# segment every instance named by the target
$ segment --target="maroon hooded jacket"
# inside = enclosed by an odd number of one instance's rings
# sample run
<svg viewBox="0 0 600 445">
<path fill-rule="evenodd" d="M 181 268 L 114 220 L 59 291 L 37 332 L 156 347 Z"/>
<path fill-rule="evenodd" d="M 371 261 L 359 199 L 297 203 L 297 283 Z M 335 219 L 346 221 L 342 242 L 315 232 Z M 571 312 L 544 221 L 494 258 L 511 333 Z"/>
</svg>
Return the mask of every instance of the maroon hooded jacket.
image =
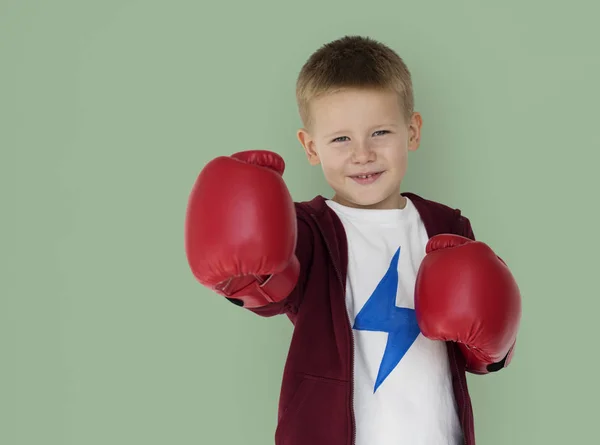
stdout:
<svg viewBox="0 0 600 445">
<path fill-rule="evenodd" d="M 298 234 L 296 253 L 301 266 L 300 278 L 293 292 L 285 300 L 252 310 L 255 314 L 267 317 L 285 313 L 295 326 L 284 371 L 279 404 L 278 425 L 275 434 L 275 445 L 355 445 L 355 425 L 353 409 L 353 372 L 354 354 L 353 335 L 345 301 L 347 262 L 347 239 L 341 221 L 327 205 L 323 196 L 318 196 L 311 201 L 296 203 Z M 402 194 L 411 199 L 419 212 L 429 237 L 442 233 L 451 233 L 475 239 L 469 220 L 457 210 L 410 193 Z M 465 445 L 475 445 L 472 406 L 467 386 L 465 361 L 460 351 L 454 343 L 448 341 L 447 348 L 451 368 L 453 388 Z"/>
</svg>

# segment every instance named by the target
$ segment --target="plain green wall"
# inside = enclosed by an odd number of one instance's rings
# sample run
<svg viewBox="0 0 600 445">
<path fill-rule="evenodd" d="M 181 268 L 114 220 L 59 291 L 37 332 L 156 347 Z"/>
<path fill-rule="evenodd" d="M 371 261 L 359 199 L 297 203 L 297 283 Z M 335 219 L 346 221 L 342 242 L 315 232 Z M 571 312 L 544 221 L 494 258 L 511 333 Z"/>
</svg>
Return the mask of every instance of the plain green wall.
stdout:
<svg viewBox="0 0 600 445">
<path fill-rule="evenodd" d="M 189 271 L 183 249 L 184 214 L 190 188 L 202 166 L 213 157 L 246 149 L 271 149 L 283 154 L 288 166 L 285 176 L 295 200 L 330 194 L 318 168 L 310 168 L 294 135 L 299 123 L 294 101 L 294 82 L 302 63 L 319 45 L 347 34 L 367 34 L 395 48 L 413 72 L 417 107 L 424 115 L 423 144 L 412 156 L 404 188 L 460 208 L 471 220 L 478 238 L 491 244 L 513 269 L 523 293 L 523 324 L 513 365 L 500 374 L 470 378 L 480 445 L 590 443 L 596 440 L 598 404 L 598 240 L 599 87 L 598 2 L 496 1 L 236 1 L 210 7 L 206 1 L 67 1 L 0 1 L 1 294 L 0 299 L 0 445 L 273 444 L 281 375 L 292 328 L 287 318 L 259 319 L 197 285 Z"/>
</svg>

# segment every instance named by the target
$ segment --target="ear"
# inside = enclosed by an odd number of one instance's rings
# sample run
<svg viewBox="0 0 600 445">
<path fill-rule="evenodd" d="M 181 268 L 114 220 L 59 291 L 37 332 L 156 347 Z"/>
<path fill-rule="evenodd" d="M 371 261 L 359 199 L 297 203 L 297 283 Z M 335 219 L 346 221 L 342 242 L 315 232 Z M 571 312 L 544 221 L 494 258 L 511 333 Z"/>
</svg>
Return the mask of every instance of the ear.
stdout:
<svg viewBox="0 0 600 445">
<path fill-rule="evenodd" d="M 413 151 L 417 150 L 420 144 L 421 137 L 422 117 L 420 113 L 414 112 L 409 123 L 408 134 L 409 138 L 408 143 L 408 150 Z"/>
<path fill-rule="evenodd" d="M 316 150 L 314 141 L 306 129 L 303 128 L 298 130 L 297 137 L 304 149 L 308 160 L 310 164 L 314 166 L 319 164 L 320 160 L 318 154 Z"/>
</svg>

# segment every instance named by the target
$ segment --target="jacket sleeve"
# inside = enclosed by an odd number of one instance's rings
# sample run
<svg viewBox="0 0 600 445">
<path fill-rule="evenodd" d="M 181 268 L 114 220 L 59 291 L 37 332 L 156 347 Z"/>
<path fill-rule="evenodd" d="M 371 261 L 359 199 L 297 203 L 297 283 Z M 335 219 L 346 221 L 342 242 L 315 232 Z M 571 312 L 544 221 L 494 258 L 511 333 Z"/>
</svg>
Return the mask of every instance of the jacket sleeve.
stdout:
<svg viewBox="0 0 600 445">
<path fill-rule="evenodd" d="M 468 218 L 461 214 L 460 210 L 456 210 L 456 221 L 454 227 L 453 233 L 460 235 L 473 240 L 476 240 L 470 221 Z"/>
<path fill-rule="evenodd" d="M 457 219 L 454 228 L 454 233 L 476 241 L 470 220 L 466 217 L 458 210 L 456 210 Z M 512 359 L 516 344 L 516 339 L 504 358 L 500 361 L 487 366 L 487 372 L 482 372 L 481 369 L 471 369 L 467 366 L 467 371 L 474 374 L 484 374 L 492 372 L 496 372 L 508 366 Z"/>
<path fill-rule="evenodd" d="M 270 317 L 281 314 L 295 314 L 298 310 L 303 298 L 305 286 L 309 273 L 312 262 L 314 240 L 312 234 L 312 230 L 308 223 L 300 217 L 297 217 L 297 243 L 295 253 L 300 265 L 300 273 L 296 285 L 291 294 L 282 300 L 262 307 L 247 309 L 258 315 L 265 317 Z"/>
</svg>

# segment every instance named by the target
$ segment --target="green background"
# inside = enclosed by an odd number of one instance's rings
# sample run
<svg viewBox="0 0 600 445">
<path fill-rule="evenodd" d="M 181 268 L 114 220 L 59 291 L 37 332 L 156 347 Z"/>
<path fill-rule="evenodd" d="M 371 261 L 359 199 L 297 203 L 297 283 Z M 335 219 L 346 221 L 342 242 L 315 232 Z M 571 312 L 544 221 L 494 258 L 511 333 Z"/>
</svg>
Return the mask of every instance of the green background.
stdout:
<svg viewBox="0 0 600 445">
<path fill-rule="evenodd" d="M 510 265 L 521 286 L 524 312 L 519 344 L 512 367 L 496 375 L 470 377 L 479 443 L 488 445 L 589 443 L 596 441 L 598 402 L 598 241 L 599 83 L 600 76 L 598 3 L 591 1 L 552 2 L 542 1 L 263 1 L 245 2 L 96 0 L 0 1 L 0 187 L 1 199 L 0 336 L 0 445 L 210 444 L 273 444 L 281 375 L 292 330 L 287 318 L 262 319 L 232 305 L 196 284 L 188 268 L 183 250 L 183 225 L 188 192 L 202 166 L 215 156 L 246 149 L 272 149 L 282 154 L 287 162 L 285 178 L 296 201 L 330 193 L 318 167 L 310 168 L 294 135 L 299 123 L 294 100 L 294 81 L 303 62 L 319 45 L 347 34 L 363 34 L 381 40 L 399 52 L 413 72 L 417 107 L 424 117 L 422 146 L 412 156 L 404 188 L 462 209 L 471 220 L 477 237 L 493 246 Z"/>
</svg>

